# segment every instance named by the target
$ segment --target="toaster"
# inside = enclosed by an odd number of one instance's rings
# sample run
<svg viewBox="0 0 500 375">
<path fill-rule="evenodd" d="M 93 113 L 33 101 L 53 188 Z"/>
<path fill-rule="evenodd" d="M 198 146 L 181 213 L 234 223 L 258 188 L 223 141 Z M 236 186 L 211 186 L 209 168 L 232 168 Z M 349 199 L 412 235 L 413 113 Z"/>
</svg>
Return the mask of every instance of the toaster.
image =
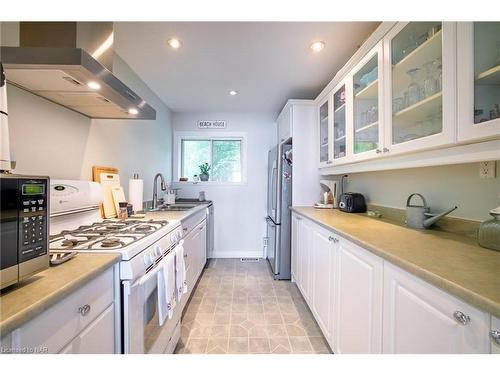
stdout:
<svg viewBox="0 0 500 375">
<path fill-rule="evenodd" d="M 366 204 L 364 196 L 359 193 L 355 193 L 349 192 L 341 195 L 339 205 L 339 209 L 342 211 L 352 213 L 359 213 L 366 212 Z"/>
</svg>

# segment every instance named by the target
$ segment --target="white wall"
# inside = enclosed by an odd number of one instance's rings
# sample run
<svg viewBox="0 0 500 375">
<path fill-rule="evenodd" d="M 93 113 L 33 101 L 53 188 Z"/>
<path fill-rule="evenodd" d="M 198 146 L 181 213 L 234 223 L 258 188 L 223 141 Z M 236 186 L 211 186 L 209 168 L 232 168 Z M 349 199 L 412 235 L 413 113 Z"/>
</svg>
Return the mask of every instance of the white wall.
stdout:
<svg viewBox="0 0 500 375">
<path fill-rule="evenodd" d="M 275 114 L 237 113 L 174 113 L 173 118 L 173 125 L 174 131 L 197 131 L 197 120 L 227 120 L 227 129 L 216 131 L 222 134 L 226 132 L 241 132 L 246 133 L 247 141 L 247 183 L 240 185 L 198 185 L 183 183 L 175 185 L 181 188 L 178 197 L 198 197 L 199 191 L 205 191 L 206 198 L 214 201 L 215 211 L 215 253 L 211 256 L 218 257 L 261 257 L 263 253 L 263 239 L 266 231 L 265 218 L 267 214 L 267 161 L 268 151 L 276 142 L 276 135 Z M 177 158 L 174 154 L 174 163 L 177 163 Z M 205 131 L 201 130 L 200 135 Z"/>
<path fill-rule="evenodd" d="M 405 208 L 407 198 L 411 193 L 418 192 L 424 196 L 433 213 L 443 211 L 456 205 L 458 208 L 450 216 L 479 221 L 490 219 L 489 210 L 500 206 L 500 162 L 497 161 L 496 179 L 479 179 L 479 163 L 475 163 L 385 171 L 350 174 L 348 179 L 347 190 L 364 194 L 368 203 L 399 208 Z"/>
<path fill-rule="evenodd" d="M 140 79 L 118 55 L 114 56 L 114 74 L 157 110 L 157 120 L 92 120 L 84 116 L 10 85 L 8 85 L 9 120 L 12 157 L 18 162 L 14 173 L 48 175 L 52 178 L 67 179 L 91 179 L 91 170 L 93 165 L 116 167 L 120 172 L 121 180 L 127 194 L 128 180 L 135 172 L 145 179 L 145 199 L 151 199 L 153 175 L 157 172 L 161 172 L 170 180 L 171 174 L 172 127 L 170 110 Z"/>
</svg>

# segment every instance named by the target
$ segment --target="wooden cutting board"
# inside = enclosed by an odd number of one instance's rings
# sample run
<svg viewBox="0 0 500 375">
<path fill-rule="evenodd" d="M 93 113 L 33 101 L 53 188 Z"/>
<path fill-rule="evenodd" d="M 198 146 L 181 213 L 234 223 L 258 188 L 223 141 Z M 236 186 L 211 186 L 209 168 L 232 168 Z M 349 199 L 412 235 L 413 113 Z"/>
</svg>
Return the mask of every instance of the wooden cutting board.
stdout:
<svg viewBox="0 0 500 375">
<path fill-rule="evenodd" d="M 124 191 L 122 187 L 120 186 L 113 186 L 115 187 L 111 187 L 111 191 L 113 199 L 115 209 L 117 216 L 120 210 L 119 203 L 122 202 L 126 202 Z"/>
<path fill-rule="evenodd" d="M 117 178 L 119 172 L 117 168 L 100 166 L 92 166 L 92 177 L 94 181 L 101 183 L 103 189 L 104 197 L 103 204 L 101 204 L 101 216 L 104 218 L 113 218 L 117 216 L 117 213 L 114 204 L 113 195 L 112 197 L 111 187 L 120 186 L 119 177 Z"/>
</svg>

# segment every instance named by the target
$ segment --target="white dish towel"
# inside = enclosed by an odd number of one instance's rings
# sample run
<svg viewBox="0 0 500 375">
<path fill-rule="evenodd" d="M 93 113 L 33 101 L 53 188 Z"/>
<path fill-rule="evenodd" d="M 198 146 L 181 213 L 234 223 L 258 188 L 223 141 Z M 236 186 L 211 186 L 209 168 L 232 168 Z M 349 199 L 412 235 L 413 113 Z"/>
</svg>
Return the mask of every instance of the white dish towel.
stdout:
<svg viewBox="0 0 500 375">
<path fill-rule="evenodd" d="M 176 282 L 176 294 L 177 302 L 180 302 L 183 294 L 187 293 L 188 289 L 187 287 L 186 272 L 183 243 L 185 242 L 182 239 L 176 247 L 175 247 L 173 251 L 175 255 Z"/>
<path fill-rule="evenodd" d="M 159 316 L 159 323 L 161 327 L 167 319 L 171 319 L 173 315 L 173 311 L 176 305 L 176 301 L 175 296 L 176 296 L 175 275 L 175 255 L 171 252 L 163 259 L 157 267 L 160 267 L 157 273 L 158 308 Z"/>
</svg>

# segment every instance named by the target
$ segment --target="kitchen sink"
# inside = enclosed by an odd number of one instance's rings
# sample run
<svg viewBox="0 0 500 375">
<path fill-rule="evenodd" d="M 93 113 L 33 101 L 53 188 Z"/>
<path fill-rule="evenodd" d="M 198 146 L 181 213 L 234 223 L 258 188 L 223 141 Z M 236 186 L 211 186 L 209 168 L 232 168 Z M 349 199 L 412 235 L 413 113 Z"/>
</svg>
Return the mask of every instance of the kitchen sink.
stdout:
<svg viewBox="0 0 500 375">
<path fill-rule="evenodd" d="M 196 205 L 188 204 L 173 204 L 169 205 L 163 204 L 154 209 L 150 209 L 148 210 L 152 212 L 161 211 L 186 211 L 196 207 Z"/>
</svg>

